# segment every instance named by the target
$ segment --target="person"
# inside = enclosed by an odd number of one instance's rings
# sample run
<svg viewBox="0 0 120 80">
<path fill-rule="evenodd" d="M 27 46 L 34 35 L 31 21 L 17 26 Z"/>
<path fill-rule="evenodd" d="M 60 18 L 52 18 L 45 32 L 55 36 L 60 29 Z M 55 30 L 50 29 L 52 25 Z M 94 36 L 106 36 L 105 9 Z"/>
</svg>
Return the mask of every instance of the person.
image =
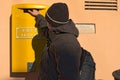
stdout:
<svg viewBox="0 0 120 80">
<path fill-rule="evenodd" d="M 82 52 L 80 44 L 77 38 L 79 36 L 79 32 L 77 28 L 75 27 L 75 23 L 69 17 L 69 12 L 68 7 L 66 3 L 58 2 L 59 3 L 54 3 L 50 6 L 45 15 L 45 18 L 36 10 L 31 11 L 30 9 L 28 12 L 34 16 L 35 16 L 36 23 L 35 26 L 37 27 L 38 31 L 38 34 L 40 34 L 39 32 L 42 31 L 42 32 L 47 39 L 47 45 L 44 49 L 42 55 L 42 57 L 40 63 L 40 68 L 37 80 L 80 80 L 80 73 L 79 68 L 80 64 L 80 60 Z"/>
<path fill-rule="evenodd" d="M 118 69 L 114 71 L 113 70 L 112 74 L 114 78 L 114 80 L 120 80 L 120 69 Z"/>
</svg>

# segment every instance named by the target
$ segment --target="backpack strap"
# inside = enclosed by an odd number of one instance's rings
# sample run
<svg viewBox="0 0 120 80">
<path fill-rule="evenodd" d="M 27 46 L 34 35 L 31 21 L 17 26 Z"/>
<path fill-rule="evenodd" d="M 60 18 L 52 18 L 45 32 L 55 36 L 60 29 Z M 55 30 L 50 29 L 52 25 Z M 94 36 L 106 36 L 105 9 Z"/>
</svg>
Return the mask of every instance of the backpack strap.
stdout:
<svg viewBox="0 0 120 80">
<path fill-rule="evenodd" d="M 84 62 L 85 54 L 84 50 L 81 46 L 82 52 L 80 60 L 80 65 L 79 70 L 81 70 L 83 62 Z"/>
</svg>

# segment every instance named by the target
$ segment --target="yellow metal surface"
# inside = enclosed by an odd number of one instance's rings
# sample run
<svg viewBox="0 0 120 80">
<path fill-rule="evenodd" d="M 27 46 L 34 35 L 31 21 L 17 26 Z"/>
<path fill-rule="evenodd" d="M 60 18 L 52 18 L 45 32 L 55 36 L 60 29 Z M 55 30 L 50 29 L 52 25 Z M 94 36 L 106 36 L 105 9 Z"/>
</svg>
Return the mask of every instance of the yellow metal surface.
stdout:
<svg viewBox="0 0 120 80">
<path fill-rule="evenodd" d="M 12 8 L 12 24 L 11 22 L 12 27 L 12 31 L 11 35 L 12 34 L 11 38 L 12 38 L 12 64 L 11 63 L 12 67 L 12 72 L 27 72 L 27 66 L 28 62 L 33 62 L 34 60 L 34 50 L 32 48 L 32 40 L 33 36 L 37 34 L 37 29 L 35 27 L 35 17 L 32 16 L 28 13 L 23 11 L 26 9 L 39 9 L 39 12 L 43 15 L 45 15 L 46 10 L 47 12 L 48 7 L 47 5 L 39 4 L 16 4 L 18 5 L 13 5 Z"/>
</svg>

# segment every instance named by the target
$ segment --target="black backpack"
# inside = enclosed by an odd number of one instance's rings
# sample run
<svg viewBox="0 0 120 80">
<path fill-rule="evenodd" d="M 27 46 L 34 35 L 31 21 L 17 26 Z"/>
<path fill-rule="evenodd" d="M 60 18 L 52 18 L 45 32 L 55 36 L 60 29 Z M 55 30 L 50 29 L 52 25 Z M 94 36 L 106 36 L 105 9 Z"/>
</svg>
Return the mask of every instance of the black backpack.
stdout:
<svg viewBox="0 0 120 80">
<path fill-rule="evenodd" d="M 80 71 L 80 80 L 95 80 L 95 76 L 96 64 L 91 54 L 89 54 L 91 53 L 86 50 L 82 48 L 82 53 L 80 61 L 81 61 L 80 64 L 80 69 L 79 67 Z"/>
</svg>

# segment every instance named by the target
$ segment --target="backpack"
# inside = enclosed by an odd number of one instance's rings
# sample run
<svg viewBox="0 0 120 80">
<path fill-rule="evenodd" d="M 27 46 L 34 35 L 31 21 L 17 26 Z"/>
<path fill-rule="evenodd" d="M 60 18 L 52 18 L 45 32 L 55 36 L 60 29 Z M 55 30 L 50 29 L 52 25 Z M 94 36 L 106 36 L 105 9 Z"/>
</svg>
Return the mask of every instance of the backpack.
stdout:
<svg viewBox="0 0 120 80">
<path fill-rule="evenodd" d="M 82 53 L 80 61 L 80 69 L 79 67 L 80 71 L 80 80 L 95 80 L 95 76 L 96 64 L 91 54 L 89 54 L 91 53 L 86 50 L 82 48 Z"/>
</svg>

